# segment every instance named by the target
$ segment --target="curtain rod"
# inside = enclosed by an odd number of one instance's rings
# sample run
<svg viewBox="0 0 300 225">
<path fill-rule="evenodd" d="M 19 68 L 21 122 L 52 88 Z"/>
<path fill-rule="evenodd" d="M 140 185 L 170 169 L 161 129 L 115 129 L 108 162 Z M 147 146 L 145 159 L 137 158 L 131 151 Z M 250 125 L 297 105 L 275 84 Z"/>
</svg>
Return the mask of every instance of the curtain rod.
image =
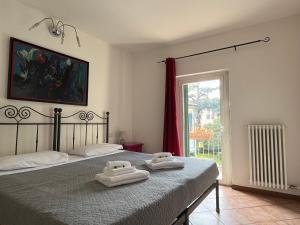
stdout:
<svg viewBox="0 0 300 225">
<path fill-rule="evenodd" d="M 235 49 L 235 51 L 238 49 L 236 48 L 241 46 L 253 44 L 261 42 L 265 42 L 265 43 L 270 41 L 270 37 L 265 37 L 264 39 L 260 40 L 253 41 L 244 43 L 242 43 L 234 45 L 221 48 L 207 51 L 202 52 L 189 55 L 178 57 L 174 59 L 178 60 L 176 59 L 181 59 L 195 56 L 205 54 L 214 52 L 219 51 L 220 51 L 233 48 Z M 160 61 L 156 63 L 163 63 L 166 61 L 164 60 Z"/>
</svg>

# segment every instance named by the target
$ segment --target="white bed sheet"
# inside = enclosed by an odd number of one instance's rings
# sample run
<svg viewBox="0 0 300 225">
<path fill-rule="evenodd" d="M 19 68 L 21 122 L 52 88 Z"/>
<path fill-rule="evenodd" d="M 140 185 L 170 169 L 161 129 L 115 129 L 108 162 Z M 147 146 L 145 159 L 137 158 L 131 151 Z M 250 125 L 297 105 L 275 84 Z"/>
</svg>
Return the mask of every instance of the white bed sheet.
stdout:
<svg viewBox="0 0 300 225">
<path fill-rule="evenodd" d="M 56 166 L 62 165 L 79 161 L 81 161 L 93 158 L 106 156 L 109 155 L 120 153 L 125 151 L 123 150 L 119 150 L 119 151 L 102 155 L 101 156 L 97 156 L 85 157 L 73 155 L 69 155 L 69 159 L 67 162 L 63 163 L 50 165 L 37 167 L 31 168 L 22 169 L 18 170 L 4 171 L 0 171 L 0 176 L 7 175 L 15 174 L 20 173 L 28 172 L 38 170 L 44 169 Z"/>
</svg>

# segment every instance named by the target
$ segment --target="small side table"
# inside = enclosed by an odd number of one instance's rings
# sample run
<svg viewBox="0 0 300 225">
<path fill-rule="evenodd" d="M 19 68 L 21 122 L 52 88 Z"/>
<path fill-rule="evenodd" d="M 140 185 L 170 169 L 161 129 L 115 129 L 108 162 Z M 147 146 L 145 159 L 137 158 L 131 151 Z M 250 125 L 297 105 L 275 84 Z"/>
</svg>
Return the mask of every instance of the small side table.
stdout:
<svg viewBox="0 0 300 225">
<path fill-rule="evenodd" d="M 142 152 L 142 149 L 144 144 L 139 142 L 126 142 L 121 145 L 123 145 L 123 149 L 126 150 L 136 152 Z"/>
</svg>

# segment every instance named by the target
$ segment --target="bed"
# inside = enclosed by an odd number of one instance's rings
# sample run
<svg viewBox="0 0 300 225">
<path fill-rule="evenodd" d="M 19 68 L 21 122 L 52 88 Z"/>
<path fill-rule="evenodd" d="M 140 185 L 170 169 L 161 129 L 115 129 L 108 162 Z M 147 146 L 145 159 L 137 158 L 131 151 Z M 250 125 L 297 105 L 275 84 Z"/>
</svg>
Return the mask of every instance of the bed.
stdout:
<svg viewBox="0 0 300 225">
<path fill-rule="evenodd" d="M 83 158 L 77 158 L 61 165 L 9 174 L 0 174 L 0 225 L 7 225 L 87 225 L 103 224 L 116 225 L 168 225 L 189 224 L 189 216 L 193 211 L 212 190 L 216 189 L 216 211 L 219 212 L 218 174 L 217 164 L 209 160 L 201 160 L 193 158 L 181 158 L 185 163 L 184 169 L 178 170 L 168 170 L 152 171 L 149 180 L 112 188 L 108 188 L 94 181 L 95 174 L 102 171 L 107 160 L 127 160 L 140 169 L 147 169 L 144 165 L 144 160 L 150 159 L 152 155 L 125 151 L 121 151 L 114 154 L 99 157 Z M 81 111 L 64 117 L 61 109 L 55 109 L 53 116 L 47 116 L 49 123 L 30 123 L 33 127 L 45 125 L 53 127 L 53 150 L 60 151 L 60 137 L 61 127 L 65 125 L 73 126 L 75 132 L 76 125 L 81 125 L 86 128 L 91 125 L 97 127 L 97 143 L 99 127 L 103 125 L 105 137 L 102 139 L 108 142 L 109 124 L 109 112 L 102 117 L 95 113 Z M 26 119 L 15 118 L 16 122 L 11 124 L 17 127 L 24 126 Z M 79 122 L 67 122 L 67 119 L 79 116 Z M 84 142 L 87 144 L 88 129 L 86 129 Z M 101 122 L 93 122 L 95 117 L 101 119 Z M 13 108 L 19 112 L 24 108 Z M 18 147 L 15 147 L 15 153 L 18 154 Z M 0 108 L 6 110 L 6 116 L 8 107 Z M 74 147 L 74 134 L 73 136 L 73 149 Z M 29 112 L 32 108 L 26 108 Z M 35 109 L 33 113 L 39 113 Z M 22 113 L 16 113 L 18 117 Z M 16 140 L 18 136 L 16 131 Z"/>
</svg>

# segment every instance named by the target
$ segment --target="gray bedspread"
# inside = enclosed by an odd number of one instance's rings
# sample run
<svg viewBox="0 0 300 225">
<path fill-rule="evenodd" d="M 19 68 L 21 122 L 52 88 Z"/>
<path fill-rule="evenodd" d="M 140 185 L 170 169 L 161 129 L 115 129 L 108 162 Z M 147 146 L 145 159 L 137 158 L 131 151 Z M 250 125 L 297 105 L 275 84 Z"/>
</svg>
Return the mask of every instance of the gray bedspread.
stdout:
<svg viewBox="0 0 300 225">
<path fill-rule="evenodd" d="M 182 158 L 185 163 L 185 169 L 152 171 L 148 180 L 132 184 L 111 188 L 106 187 L 94 180 L 95 174 L 101 172 L 107 160 L 128 160 L 139 169 L 147 169 L 143 164 L 145 159 L 150 159 L 151 155 L 129 152 L 124 152 L 116 154 L 86 160 L 35 171 L 4 176 L 0 176 L 0 225 L 7 225 L 169 225 L 193 200 L 207 189 L 216 179 L 218 172 L 216 164 L 211 161 L 192 158 Z"/>
</svg>

